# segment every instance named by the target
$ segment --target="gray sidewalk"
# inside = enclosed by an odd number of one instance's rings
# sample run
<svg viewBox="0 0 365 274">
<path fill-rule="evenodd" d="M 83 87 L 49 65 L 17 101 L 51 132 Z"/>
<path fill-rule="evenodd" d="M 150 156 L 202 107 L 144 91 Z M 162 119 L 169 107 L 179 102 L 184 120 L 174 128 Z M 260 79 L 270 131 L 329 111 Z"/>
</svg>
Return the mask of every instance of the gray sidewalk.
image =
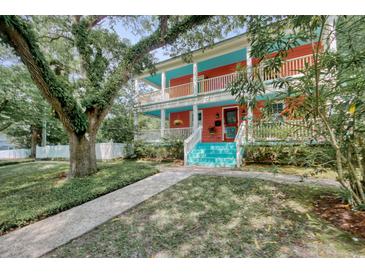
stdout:
<svg viewBox="0 0 365 274">
<path fill-rule="evenodd" d="M 248 178 L 254 178 L 272 181 L 280 183 L 299 184 L 313 184 L 337 186 L 340 185 L 336 181 L 332 180 L 305 178 L 293 175 L 275 174 L 267 172 L 248 172 L 225 169 L 213 168 L 185 167 L 178 167 L 176 168 L 165 168 L 163 172 L 152 176 L 118 190 L 105 195 L 86 203 L 17 230 L 0 237 L 0 257 L 39 257 L 52 250 L 80 236 L 142 202 L 186 178 L 194 174 L 201 174 L 219 176 L 226 176 Z"/>
</svg>

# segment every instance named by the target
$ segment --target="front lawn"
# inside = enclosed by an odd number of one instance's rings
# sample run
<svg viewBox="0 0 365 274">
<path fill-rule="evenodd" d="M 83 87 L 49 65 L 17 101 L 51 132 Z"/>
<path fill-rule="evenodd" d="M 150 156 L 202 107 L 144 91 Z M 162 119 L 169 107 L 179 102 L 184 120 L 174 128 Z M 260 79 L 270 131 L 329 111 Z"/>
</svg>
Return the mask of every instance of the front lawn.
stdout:
<svg viewBox="0 0 365 274">
<path fill-rule="evenodd" d="M 335 227 L 320 218 L 313 210 L 315 200 L 324 195 L 336 195 L 336 188 L 279 184 L 265 181 L 226 177 L 206 176 L 192 176 L 116 218 L 46 255 L 46 257 L 352 257 L 365 256 L 365 241 Z"/>
<path fill-rule="evenodd" d="M 278 173 L 292 175 L 297 175 L 307 177 L 312 177 L 322 179 L 331 179 L 336 180 L 337 174 L 335 171 L 328 168 L 318 171 L 314 168 L 308 167 L 302 167 L 291 165 L 279 165 L 259 164 L 248 164 L 240 168 L 240 170 L 245 171 L 265 172 Z"/>
<path fill-rule="evenodd" d="M 127 161 L 117 161 L 106 163 L 99 163 L 100 170 L 95 174 L 89 177 L 69 180 L 66 177 L 68 167 L 68 163 L 64 162 L 36 162 L 13 165 L 0 167 L 0 234 L 17 227 L 23 226 L 29 223 L 46 217 L 65 210 L 140 180 L 157 172 L 157 169 L 149 165 L 125 160 Z"/>
</svg>

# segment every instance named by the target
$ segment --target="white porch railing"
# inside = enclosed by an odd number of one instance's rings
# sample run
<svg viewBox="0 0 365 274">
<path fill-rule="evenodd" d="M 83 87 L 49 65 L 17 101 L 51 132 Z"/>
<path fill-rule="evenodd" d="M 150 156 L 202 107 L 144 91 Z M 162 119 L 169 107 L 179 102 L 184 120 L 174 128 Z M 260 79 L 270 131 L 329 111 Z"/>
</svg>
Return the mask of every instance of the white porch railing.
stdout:
<svg viewBox="0 0 365 274">
<path fill-rule="evenodd" d="M 188 127 L 186 128 L 166 128 L 162 133 L 160 129 L 149 130 L 139 131 L 137 135 L 136 133 L 135 140 L 139 140 L 149 142 L 161 142 L 163 138 L 169 139 L 180 140 L 184 140 L 189 137 L 192 133 L 192 128 Z"/>
<path fill-rule="evenodd" d="M 237 167 L 239 167 L 241 166 L 242 158 L 242 151 L 243 147 L 241 147 L 245 144 L 246 140 L 246 135 L 245 137 L 246 131 L 246 122 L 243 121 L 240 126 L 237 133 L 234 141 L 236 145 L 236 162 Z"/>
<path fill-rule="evenodd" d="M 165 89 L 165 99 L 167 100 L 175 98 L 188 96 L 193 94 L 193 83 L 191 82 L 188 83 L 171 87 Z"/>
<path fill-rule="evenodd" d="M 236 79 L 238 74 L 235 72 L 233 73 L 219 76 L 201 80 L 198 83 L 198 90 L 200 94 L 203 93 L 207 93 L 226 89 L 229 83 L 230 83 Z"/>
<path fill-rule="evenodd" d="M 193 132 L 184 142 L 184 165 L 187 165 L 188 155 L 188 154 L 195 146 L 198 142 L 201 142 L 202 134 L 202 126 L 199 126 L 198 129 Z"/>
<path fill-rule="evenodd" d="M 185 140 L 186 139 L 192 134 L 192 128 L 190 127 L 186 128 L 171 128 L 165 129 L 164 134 L 164 138 L 173 139 Z"/>
<path fill-rule="evenodd" d="M 159 90 L 155 90 L 157 91 L 154 91 L 142 94 L 139 95 L 138 99 L 141 104 L 145 104 L 150 103 L 157 102 L 161 101 L 161 91 Z"/>
<path fill-rule="evenodd" d="M 252 137 L 255 142 L 266 141 L 284 141 L 288 142 L 301 141 L 308 141 L 313 140 L 316 134 L 318 127 L 318 121 L 293 120 L 289 120 L 281 122 L 277 122 L 269 121 L 262 120 L 252 123 Z"/>
<path fill-rule="evenodd" d="M 306 64 L 312 64 L 313 62 L 313 56 L 311 55 L 305 55 L 307 56 L 303 56 L 295 58 L 290 59 L 283 62 L 279 71 L 275 72 L 276 71 L 265 71 L 261 66 L 260 69 L 262 73 L 263 81 L 270 81 L 279 78 L 283 78 L 291 76 L 296 76 L 301 75 L 301 74 L 300 70 L 304 69 Z"/>
<path fill-rule="evenodd" d="M 134 139 L 138 141 L 155 142 L 159 142 L 161 139 L 161 130 L 159 129 L 156 129 L 152 130 L 146 130 L 138 131 L 137 135 L 136 133 Z"/>
</svg>

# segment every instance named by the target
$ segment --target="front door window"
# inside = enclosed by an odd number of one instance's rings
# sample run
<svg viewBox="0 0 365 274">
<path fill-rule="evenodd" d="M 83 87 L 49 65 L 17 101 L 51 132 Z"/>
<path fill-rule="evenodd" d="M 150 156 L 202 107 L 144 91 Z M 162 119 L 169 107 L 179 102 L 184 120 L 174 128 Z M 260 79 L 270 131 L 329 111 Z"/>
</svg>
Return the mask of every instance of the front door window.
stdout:
<svg viewBox="0 0 365 274">
<path fill-rule="evenodd" d="M 233 141 L 236 135 L 238 126 L 237 113 L 237 108 L 232 108 L 228 109 L 225 109 L 224 112 L 224 140 L 227 141 Z"/>
</svg>

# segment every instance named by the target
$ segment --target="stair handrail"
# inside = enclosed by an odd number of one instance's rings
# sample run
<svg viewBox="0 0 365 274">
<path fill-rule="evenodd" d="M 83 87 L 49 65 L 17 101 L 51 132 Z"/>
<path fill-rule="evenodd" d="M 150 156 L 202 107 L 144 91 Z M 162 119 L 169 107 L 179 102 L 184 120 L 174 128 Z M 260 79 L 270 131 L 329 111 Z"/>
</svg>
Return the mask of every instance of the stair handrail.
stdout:
<svg viewBox="0 0 365 274">
<path fill-rule="evenodd" d="M 240 125 L 234 141 L 236 145 L 236 163 L 237 167 L 240 167 L 242 159 L 241 148 L 244 144 L 246 141 L 246 137 L 244 136 L 246 129 L 246 123 L 244 120 Z"/>
<path fill-rule="evenodd" d="M 184 141 L 184 165 L 187 165 L 187 162 L 188 154 L 195 146 L 198 142 L 201 142 L 202 134 L 202 126 L 200 126 L 195 130 L 194 130 L 190 136 L 186 139 Z"/>
</svg>

